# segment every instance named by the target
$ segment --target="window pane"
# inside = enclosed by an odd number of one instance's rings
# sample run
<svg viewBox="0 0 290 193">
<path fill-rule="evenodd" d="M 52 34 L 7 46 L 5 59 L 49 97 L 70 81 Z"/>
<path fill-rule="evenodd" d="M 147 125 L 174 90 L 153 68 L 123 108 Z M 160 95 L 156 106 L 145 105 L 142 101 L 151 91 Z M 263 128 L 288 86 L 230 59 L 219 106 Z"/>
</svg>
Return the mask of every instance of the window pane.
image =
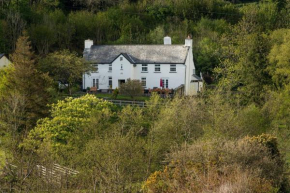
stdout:
<svg viewBox="0 0 290 193">
<path fill-rule="evenodd" d="M 142 64 L 142 72 L 147 72 L 148 70 L 147 64 Z"/>
<path fill-rule="evenodd" d="M 109 71 L 112 71 L 112 64 L 109 64 Z"/>
<path fill-rule="evenodd" d="M 142 78 L 141 81 L 143 87 L 146 87 L 146 78 Z"/>
<path fill-rule="evenodd" d="M 160 72 L 160 65 L 155 65 L 155 70 L 156 72 Z"/>
<path fill-rule="evenodd" d="M 169 80 L 166 78 L 162 78 L 162 88 L 169 88 Z"/>
<path fill-rule="evenodd" d="M 112 88 L 112 77 L 109 77 L 109 87 Z"/>
<path fill-rule="evenodd" d="M 170 65 L 170 72 L 176 72 L 176 65 Z"/>
</svg>

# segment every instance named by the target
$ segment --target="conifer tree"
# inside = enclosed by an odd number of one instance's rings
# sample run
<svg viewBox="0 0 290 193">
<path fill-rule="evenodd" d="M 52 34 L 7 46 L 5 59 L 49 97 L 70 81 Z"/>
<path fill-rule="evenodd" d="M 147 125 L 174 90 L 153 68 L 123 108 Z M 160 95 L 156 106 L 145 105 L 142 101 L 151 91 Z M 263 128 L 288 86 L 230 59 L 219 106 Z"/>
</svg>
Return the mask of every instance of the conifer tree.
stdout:
<svg viewBox="0 0 290 193">
<path fill-rule="evenodd" d="M 37 120 L 42 117 L 46 115 L 47 111 L 47 105 L 49 102 L 49 87 L 51 83 L 51 80 L 48 75 L 40 72 L 36 69 L 34 53 L 31 50 L 31 44 L 24 32 L 24 34 L 17 41 L 16 45 L 16 49 L 14 53 L 11 58 L 13 63 L 14 70 L 8 78 L 7 93 L 6 99 L 13 97 L 13 93 L 17 92 L 24 100 L 24 104 L 23 109 L 24 113 L 21 118 L 20 128 L 17 129 L 20 131 L 30 129 L 35 125 Z"/>
</svg>

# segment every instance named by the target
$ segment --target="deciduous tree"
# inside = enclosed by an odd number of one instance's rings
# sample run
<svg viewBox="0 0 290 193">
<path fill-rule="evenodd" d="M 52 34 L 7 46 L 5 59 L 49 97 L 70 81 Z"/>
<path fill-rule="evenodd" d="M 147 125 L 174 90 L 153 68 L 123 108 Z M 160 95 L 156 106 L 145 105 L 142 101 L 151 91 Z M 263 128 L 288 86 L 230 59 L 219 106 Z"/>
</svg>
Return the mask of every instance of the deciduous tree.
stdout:
<svg viewBox="0 0 290 193">
<path fill-rule="evenodd" d="M 50 54 L 45 58 L 40 61 L 40 69 L 44 72 L 48 72 L 51 77 L 56 81 L 60 82 L 60 83 L 65 85 L 66 83 L 68 86 L 69 92 L 71 95 L 72 91 L 72 86 L 76 83 L 81 80 L 83 73 L 87 72 L 93 69 L 91 65 L 87 63 L 81 58 L 76 55 L 78 54 L 74 52 L 70 52 L 69 50 L 61 50 L 63 51 L 58 51 Z"/>
</svg>

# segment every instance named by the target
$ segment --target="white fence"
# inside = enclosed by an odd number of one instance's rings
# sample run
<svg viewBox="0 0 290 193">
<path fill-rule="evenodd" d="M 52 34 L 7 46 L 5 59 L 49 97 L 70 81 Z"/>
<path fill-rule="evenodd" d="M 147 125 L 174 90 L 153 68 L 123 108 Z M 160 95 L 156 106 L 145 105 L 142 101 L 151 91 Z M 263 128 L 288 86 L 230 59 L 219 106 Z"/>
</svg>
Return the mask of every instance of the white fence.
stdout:
<svg viewBox="0 0 290 193">
<path fill-rule="evenodd" d="M 66 178 L 69 176 L 73 176 L 78 174 L 79 172 L 75 170 L 62 166 L 61 166 L 58 164 L 52 164 L 54 165 L 50 168 L 45 167 L 41 165 L 36 165 L 37 170 L 40 177 L 47 179 L 48 181 L 56 183 L 61 184 L 62 179 Z"/>
<path fill-rule="evenodd" d="M 122 106 L 131 105 L 135 106 L 144 107 L 146 106 L 146 103 L 142 101 L 131 101 L 121 100 L 117 100 L 105 99 L 104 97 L 104 100 L 111 102 L 116 105 Z"/>
</svg>

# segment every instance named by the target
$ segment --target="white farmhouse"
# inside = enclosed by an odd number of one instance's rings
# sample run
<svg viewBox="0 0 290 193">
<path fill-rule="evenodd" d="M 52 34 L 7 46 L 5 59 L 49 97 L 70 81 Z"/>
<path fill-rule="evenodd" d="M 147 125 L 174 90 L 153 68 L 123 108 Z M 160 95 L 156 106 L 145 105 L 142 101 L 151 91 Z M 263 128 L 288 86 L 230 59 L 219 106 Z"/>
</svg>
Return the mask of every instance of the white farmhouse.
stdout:
<svg viewBox="0 0 290 193">
<path fill-rule="evenodd" d="M 106 90 L 112 88 L 117 88 L 128 79 L 137 79 L 142 82 L 144 89 L 163 88 L 174 89 L 179 88 L 183 88 L 185 95 L 194 95 L 202 89 L 202 82 L 201 78 L 195 75 L 195 69 L 192 51 L 192 39 L 189 38 L 185 40 L 185 45 L 171 45 L 171 37 L 164 37 L 164 45 L 94 45 L 92 40 L 85 40 L 84 58 L 95 66 L 96 71 L 83 74 L 83 89 L 90 87 L 96 87 L 101 90 Z"/>
<path fill-rule="evenodd" d="M 1 54 L 0 52 L 0 68 L 6 67 L 7 66 L 11 63 L 5 55 L 6 54 Z"/>
</svg>

